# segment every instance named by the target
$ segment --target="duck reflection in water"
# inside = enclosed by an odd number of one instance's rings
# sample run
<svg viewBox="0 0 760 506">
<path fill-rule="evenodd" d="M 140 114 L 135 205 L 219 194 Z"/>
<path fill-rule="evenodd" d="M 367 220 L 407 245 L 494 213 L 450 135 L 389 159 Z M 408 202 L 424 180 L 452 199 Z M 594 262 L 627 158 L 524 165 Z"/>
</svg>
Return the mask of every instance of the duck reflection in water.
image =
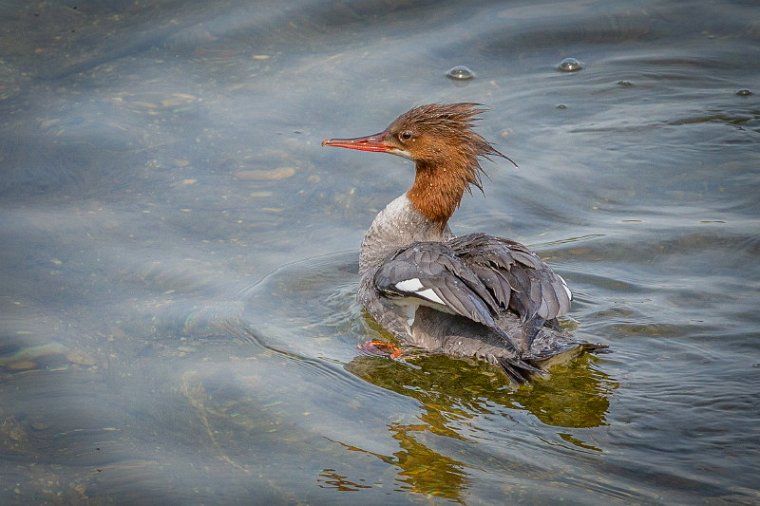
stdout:
<svg viewBox="0 0 760 506">
<path fill-rule="evenodd" d="M 617 383 L 593 365 L 596 357 L 588 355 L 567 363 L 554 365 L 551 376 L 538 378 L 516 389 L 504 375 L 480 361 L 457 359 L 441 355 L 421 355 L 407 358 L 408 363 L 372 356 L 358 356 L 345 367 L 348 371 L 377 386 L 417 400 L 422 408 L 418 424 L 388 424 L 388 431 L 399 443 L 400 449 L 392 455 L 382 455 L 344 444 L 350 450 L 370 454 L 399 468 L 398 480 L 404 488 L 414 492 L 443 497 L 463 503 L 462 492 L 468 488 L 470 464 L 440 452 L 425 445 L 432 437 L 444 447 L 466 443 L 471 426 L 479 417 L 499 415 L 512 421 L 521 412 L 534 416 L 556 434 L 556 444 L 565 446 L 569 443 L 577 449 L 595 452 L 602 451 L 584 440 L 584 429 L 606 425 L 610 394 L 617 388 Z M 479 439 L 490 438 L 487 430 L 477 429 Z M 503 432 L 504 426 L 500 422 L 498 430 Z M 494 439 L 499 439 L 501 434 L 493 434 Z M 551 427 L 561 429 L 555 432 Z"/>
</svg>

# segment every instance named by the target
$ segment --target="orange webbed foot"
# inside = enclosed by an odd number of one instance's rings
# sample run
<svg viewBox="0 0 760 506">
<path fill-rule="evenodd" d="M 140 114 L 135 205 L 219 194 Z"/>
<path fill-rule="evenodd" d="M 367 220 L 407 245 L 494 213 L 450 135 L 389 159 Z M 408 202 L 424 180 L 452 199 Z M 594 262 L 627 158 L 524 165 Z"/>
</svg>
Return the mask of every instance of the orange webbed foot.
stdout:
<svg viewBox="0 0 760 506">
<path fill-rule="evenodd" d="M 386 356 L 394 360 L 399 358 L 403 355 L 401 349 L 394 345 L 386 341 L 374 339 L 360 344 L 358 348 L 368 353 L 373 355 Z"/>
</svg>

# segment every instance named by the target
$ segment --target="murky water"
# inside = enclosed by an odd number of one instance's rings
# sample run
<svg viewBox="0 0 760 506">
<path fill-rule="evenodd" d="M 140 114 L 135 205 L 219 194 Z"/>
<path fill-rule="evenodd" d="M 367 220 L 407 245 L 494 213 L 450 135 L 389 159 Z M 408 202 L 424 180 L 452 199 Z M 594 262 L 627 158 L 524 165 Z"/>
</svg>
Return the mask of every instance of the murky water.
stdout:
<svg viewBox="0 0 760 506">
<path fill-rule="evenodd" d="M 4 2 L 0 7 L 0 470 L 0 503 L 264 504 L 591 503 L 760 503 L 760 453 L 760 300 L 760 8 L 753 2 L 490 2 L 266 2 L 115 2 Z M 479 130 L 520 165 L 489 163 L 485 194 L 468 197 L 451 224 L 457 233 L 481 231 L 513 238 L 534 246 L 567 279 L 577 296 L 568 325 L 584 338 L 609 345 L 613 353 L 556 367 L 549 377 L 517 389 L 487 365 L 420 354 L 401 363 L 361 354 L 356 344 L 377 335 L 354 301 L 357 247 L 375 212 L 410 185 L 413 167 L 394 157 L 319 148 L 322 137 L 373 134 L 410 106 L 432 102 L 477 101 L 490 107 Z M 450 79 L 446 72 L 463 65 L 475 78 Z M 560 68 L 567 57 L 582 68 Z"/>
</svg>

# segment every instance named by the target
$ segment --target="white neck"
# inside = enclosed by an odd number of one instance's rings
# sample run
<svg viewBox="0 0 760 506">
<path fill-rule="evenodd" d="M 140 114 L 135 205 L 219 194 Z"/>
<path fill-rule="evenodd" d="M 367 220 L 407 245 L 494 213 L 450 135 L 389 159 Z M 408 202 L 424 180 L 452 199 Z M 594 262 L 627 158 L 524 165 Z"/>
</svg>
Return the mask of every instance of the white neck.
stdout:
<svg viewBox="0 0 760 506">
<path fill-rule="evenodd" d="M 453 235 L 447 225 L 442 231 L 440 225 L 429 220 L 414 208 L 407 195 L 403 194 L 388 204 L 375 218 L 363 240 L 360 255 L 360 274 L 364 273 L 370 269 L 377 268 L 387 256 L 399 249 L 410 245 L 415 242 L 441 242 L 451 239 Z"/>
</svg>

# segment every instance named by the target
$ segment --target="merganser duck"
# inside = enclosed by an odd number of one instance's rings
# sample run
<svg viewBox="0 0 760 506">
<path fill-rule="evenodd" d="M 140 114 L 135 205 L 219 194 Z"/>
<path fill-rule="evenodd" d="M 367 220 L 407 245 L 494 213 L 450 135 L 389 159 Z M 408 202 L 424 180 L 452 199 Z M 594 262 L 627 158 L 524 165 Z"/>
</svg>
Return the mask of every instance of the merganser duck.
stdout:
<svg viewBox="0 0 760 506">
<path fill-rule="evenodd" d="M 401 342 L 432 352 L 481 359 L 502 368 L 510 378 L 522 383 L 535 373 L 542 373 L 552 357 L 576 355 L 600 346 L 576 340 L 559 329 L 557 318 L 568 313 L 573 295 L 563 278 L 557 274 L 533 252 L 518 242 L 480 233 L 454 237 L 447 222 L 459 205 L 464 193 L 473 185 L 482 191 L 480 158 L 501 157 L 515 164 L 472 129 L 474 122 L 484 110 L 476 103 L 422 105 L 402 114 L 380 133 L 366 137 L 324 140 L 321 145 L 398 155 L 416 162 L 416 177 L 410 189 L 390 203 L 376 216 L 362 242 L 359 267 L 360 281 L 357 299 L 374 319 Z"/>
</svg>

